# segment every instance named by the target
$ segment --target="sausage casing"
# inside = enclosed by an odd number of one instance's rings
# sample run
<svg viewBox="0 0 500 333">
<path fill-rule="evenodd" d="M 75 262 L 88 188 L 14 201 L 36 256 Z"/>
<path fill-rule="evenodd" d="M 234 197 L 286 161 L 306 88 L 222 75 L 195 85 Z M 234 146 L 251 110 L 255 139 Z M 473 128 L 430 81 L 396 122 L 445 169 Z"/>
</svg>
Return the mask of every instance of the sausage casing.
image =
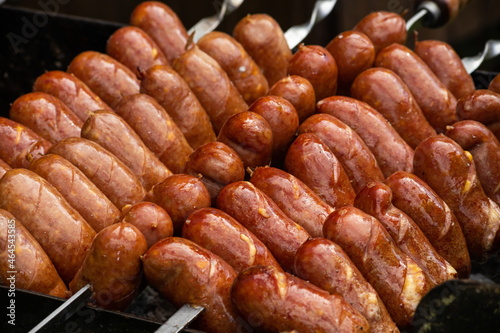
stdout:
<svg viewBox="0 0 500 333">
<path fill-rule="evenodd" d="M 500 74 L 497 74 L 490 83 L 488 87 L 488 89 L 499 94 L 500 94 Z"/>
<path fill-rule="evenodd" d="M 456 108 L 456 110 L 459 120 L 474 120 L 488 125 L 492 123 L 500 122 L 500 93 L 497 93 L 490 90 L 482 89 L 478 89 L 466 95 L 459 99 Z"/>
<path fill-rule="evenodd" d="M 11 168 L 4 160 L 0 159 L 0 178 L 4 175 L 6 171 L 10 170 Z"/>
</svg>

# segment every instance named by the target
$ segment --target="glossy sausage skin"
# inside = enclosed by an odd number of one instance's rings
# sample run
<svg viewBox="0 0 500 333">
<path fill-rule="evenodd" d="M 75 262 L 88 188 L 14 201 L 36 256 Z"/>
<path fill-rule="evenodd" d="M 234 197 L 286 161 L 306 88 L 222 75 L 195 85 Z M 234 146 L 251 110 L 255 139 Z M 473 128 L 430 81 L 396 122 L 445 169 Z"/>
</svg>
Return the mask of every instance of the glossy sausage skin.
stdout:
<svg viewBox="0 0 500 333">
<path fill-rule="evenodd" d="M 370 181 L 382 181 L 384 176 L 374 155 L 361 138 L 355 131 L 337 118 L 331 115 L 324 113 L 320 113 L 311 116 L 302 123 L 299 128 L 298 134 L 311 133 L 317 136 L 332 152 L 339 160 L 348 176 L 353 188 L 356 193 Z"/>
<path fill-rule="evenodd" d="M 275 267 L 280 270 L 283 270 L 267 247 L 252 233 L 232 217 L 228 214 L 218 209 L 209 207 L 199 209 L 190 214 L 183 227 L 182 232 L 182 237 L 191 240 L 206 249 L 219 256 L 232 266 L 237 273 L 256 265 L 269 265 Z"/>
<path fill-rule="evenodd" d="M 85 121 L 90 113 L 97 110 L 114 111 L 98 96 L 82 81 L 72 74 L 55 70 L 46 72 L 38 77 L 33 86 L 33 91 L 38 92 L 44 92 L 57 98 L 70 108 L 82 121 Z"/>
<path fill-rule="evenodd" d="M 482 261 L 496 252 L 500 245 L 500 207 L 485 195 L 476 173 L 475 163 L 471 154 L 463 150 L 459 144 L 444 135 L 438 135 L 427 139 L 420 144 L 415 151 L 415 174 L 428 184 L 446 202 L 457 218 L 462 228 L 468 247 L 471 259 Z"/>
<path fill-rule="evenodd" d="M 73 208 L 78 211 L 83 218 L 91 225 L 93 229 L 97 232 L 114 223 L 121 213 L 118 209 L 87 176 L 75 166 L 63 157 L 55 154 L 48 154 L 32 162 L 29 169 L 34 172 L 46 180 L 57 189 Z"/>
<path fill-rule="evenodd" d="M 354 200 L 355 194 L 347 174 L 338 159 L 328 147 L 315 135 L 311 133 L 305 133 L 299 135 L 293 142 L 288 151 L 285 160 L 285 170 L 299 179 L 309 187 L 323 200 L 332 207 L 336 208 L 352 204 Z"/>
<path fill-rule="evenodd" d="M 407 86 L 399 76 L 389 69 L 378 67 L 366 70 L 357 76 L 351 87 L 351 96 L 368 104 L 382 114 L 405 141 L 413 148 L 414 148 L 424 139 L 437 133 L 428 122 Z"/>
<path fill-rule="evenodd" d="M 183 134 L 190 145 L 194 149 L 205 143 L 215 141 L 215 134 L 209 116 L 193 92 L 181 76 L 169 66 L 162 66 L 154 66 L 141 73 L 141 92 L 149 95 L 155 98 L 173 120 Z"/>
<path fill-rule="evenodd" d="M 218 62 L 240 93 L 245 101 L 249 104 L 253 103 L 257 99 L 265 95 L 269 88 L 268 82 L 258 66 L 240 43 L 231 36 L 223 32 L 217 31 L 212 31 L 200 38 L 197 44 L 200 49 L 205 52 Z"/>
<path fill-rule="evenodd" d="M 50 149 L 49 153 L 57 154 L 65 158 L 82 171 L 110 200 L 118 209 L 122 209 L 125 205 L 135 203 L 140 201 L 144 198 L 146 191 L 137 177 L 127 166 L 111 153 L 93 141 L 81 138 L 69 138 L 59 142 Z"/>
<path fill-rule="evenodd" d="M 221 191 L 217 199 L 217 208 L 229 214 L 249 230 L 265 244 L 274 256 L 284 270 L 293 272 L 293 259 L 296 251 L 299 246 L 310 237 L 309 233 L 302 227 L 286 216 L 276 204 L 265 193 L 261 191 L 249 182 L 241 181 L 226 185 Z"/>
<path fill-rule="evenodd" d="M 240 43 L 260 67 L 270 86 L 287 75 L 288 64 L 292 56 L 292 52 L 289 48 L 283 32 L 279 24 L 270 16 L 266 14 L 253 14 L 246 16 L 239 21 L 234 28 L 233 33 L 234 38 Z"/>
<path fill-rule="evenodd" d="M 438 195 L 432 188 L 421 179 L 413 174 L 401 171 L 395 173 L 386 179 L 385 182 L 391 189 L 392 193 L 392 204 L 404 212 L 417 224 L 439 254 L 454 267 L 458 274 L 458 278 L 469 278 L 471 270 L 471 264 L 466 242 L 461 228 L 455 216 L 448 206 Z"/>
<path fill-rule="evenodd" d="M 374 64 L 379 67 L 383 67 L 391 70 L 401 77 L 410 90 L 428 121 L 438 132 L 443 132 L 447 125 L 451 124 L 457 120 L 455 109 L 457 102 L 456 98 L 436 76 L 423 60 L 410 49 L 400 44 L 392 44 L 381 51 L 377 56 Z"/>
<path fill-rule="evenodd" d="M 297 276 L 327 291 L 331 294 L 340 294 L 356 310 L 365 317 L 370 325 L 371 332 L 376 333 L 399 332 L 398 328 L 391 318 L 384 304 L 375 290 L 366 280 L 359 270 L 340 246 L 330 240 L 323 238 L 315 238 L 307 241 L 299 247 L 295 257 L 295 269 Z"/>
<path fill-rule="evenodd" d="M 380 222 L 375 218 L 352 206 L 347 206 L 333 212 L 327 219 L 324 226 L 324 237 L 340 245 L 363 275 L 378 293 L 395 323 L 401 328 L 407 327 L 410 323 L 420 299 L 429 291 L 430 287 L 421 268 L 409 257 L 400 250 Z"/>
<path fill-rule="evenodd" d="M 23 125 L 4 117 L 0 117 L 0 158 L 3 159 L 11 168 L 29 167 L 30 161 L 44 155 L 52 145 L 49 141 L 43 138 L 27 127 Z"/>
<path fill-rule="evenodd" d="M 77 77 L 81 80 L 108 105 L 113 108 L 124 96 L 139 93 L 140 87 L 139 81 L 134 73 L 124 65 L 113 58 L 105 54 L 93 51 L 85 51 L 76 56 L 69 65 L 67 71 Z"/>
<path fill-rule="evenodd" d="M 142 278 L 142 266 L 141 257 L 147 250 L 147 243 L 141 232 L 135 227 L 128 223 L 117 223 L 107 227 L 99 232 L 94 239 L 90 248 L 78 272 L 69 285 L 73 294 L 89 283 L 93 293 L 93 301 L 99 307 L 111 310 L 124 310 L 133 300 L 139 291 Z"/>
<path fill-rule="evenodd" d="M 54 96 L 41 92 L 34 92 L 23 95 L 15 100 L 11 106 L 9 113 L 11 119 L 24 125 L 30 128 L 35 132 L 52 143 L 55 143 L 63 139 L 70 137 L 80 136 L 81 128 L 83 124 L 82 120 L 75 115 L 67 106 Z"/>
<path fill-rule="evenodd" d="M 11 169 L 11 168 L 4 160 L 0 159 L 0 179 L 6 172 L 7 171 Z"/>
<path fill-rule="evenodd" d="M 370 149 L 377 160 L 378 164 L 384 175 L 386 177 L 399 170 L 411 172 L 413 168 L 413 150 L 401 137 L 385 118 L 368 104 L 350 97 L 338 96 L 332 96 L 317 103 L 317 111 L 320 113 L 326 113 L 336 117 L 356 132 Z"/>
<path fill-rule="evenodd" d="M 459 120 L 474 120 L 488 125 L 492 123 L 500 122 L 500 93 L 497 93 L 490 90 L 482 89 L 478 89 L 460 98 L 457 104 L 456 110 Z"/>
<path fill-rule="evenodd" d="M 0 180 L 0 208 L 9 211 L 21 221 L 26 228 L 40 244 L 51 260 L 59 274 L 65 283 L 69 283 L 75 275 L 81 265 L 95 235 L 95 231 L 49 182 L 27 169 L 11 169 Z"/>
<path fill-rule="evenodd" d="M 500 74 L 497 74 L 490 83 L 488 87 L 488 89 L 499 94 L 500 94 Z"/>
<path fill-rule="evenodd" d="M 69 291 L 59 275 L 50 259 L 37 241 L 23 225 L 23 224 L 7 211 L 0 209 L 0 284 L 4 286 L 10 286 L 14 277 L 16 288 L 29 290 L 57 297 L 65 298 L 69 297 Z"/>
<path fill-rule="evenodd" d="M 203 306 L 204 310 L 195 322 L 195 327 L 214 333 L 228 333 L 237 331 L 236 314 L 230 299 L 230 288 L 236 276 L 234 269 L 226 262 L 216 255 L 196 244 L 186 239 L 174 237 L 169 237 L 158 242 L 149 249 L 143 257 L 144 269 L 145 276 L 149 283 L 177 307 L 187 304 Z"/>
</svg>

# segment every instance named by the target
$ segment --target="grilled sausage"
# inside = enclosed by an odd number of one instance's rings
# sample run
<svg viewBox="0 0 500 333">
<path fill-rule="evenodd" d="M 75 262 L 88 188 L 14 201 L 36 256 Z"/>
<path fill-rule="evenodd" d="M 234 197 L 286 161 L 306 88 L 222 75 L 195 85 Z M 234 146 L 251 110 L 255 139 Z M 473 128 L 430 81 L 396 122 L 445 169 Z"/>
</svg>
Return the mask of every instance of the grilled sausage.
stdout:
<svg viewBox="0 0 500 333">
<path fill-rule="evenodd" d="M 4 160 L 0 159 L 0 179 L 6 172 L 7 171 L 11 169 L 11 168 Z"/>
<path fill-rule="evenodd" d="M 500 121 L 500 93 L 496 93 L 490 90 L 482 89 L 478 89 L 460 98 L 456 106 L 456 110 L 459 120 L 474 120 L 489 125 Z"/>
<path fill-rule="evenodd" d="M 499 94 L 500 94 L 500 74 L 497 74 L 490 83 L 488 87 L 488 89 Z"/>
</svg>

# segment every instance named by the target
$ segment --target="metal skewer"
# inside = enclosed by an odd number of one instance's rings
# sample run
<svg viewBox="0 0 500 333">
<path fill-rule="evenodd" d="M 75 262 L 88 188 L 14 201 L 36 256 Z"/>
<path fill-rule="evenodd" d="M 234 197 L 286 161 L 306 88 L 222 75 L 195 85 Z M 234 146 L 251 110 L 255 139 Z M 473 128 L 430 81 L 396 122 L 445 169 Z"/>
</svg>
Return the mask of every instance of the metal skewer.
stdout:
<svg viewBox="0 0 500 333">
<path fill-rule="evenodd" d="M 186 304 L 176 312 L 161 326 L 154 333 L 176 333 L 180 332 L 200 314 L 204 309 L 203 307 L 199 306 L 194 306 Z"/>
</svg>

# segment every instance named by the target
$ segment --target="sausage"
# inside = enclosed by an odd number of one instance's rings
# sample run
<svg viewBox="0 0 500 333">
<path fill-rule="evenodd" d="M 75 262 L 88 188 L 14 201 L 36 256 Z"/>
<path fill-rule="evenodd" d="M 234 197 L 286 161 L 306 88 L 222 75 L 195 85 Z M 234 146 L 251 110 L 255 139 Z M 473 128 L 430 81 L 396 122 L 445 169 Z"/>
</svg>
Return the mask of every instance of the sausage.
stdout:
<svg viewBox="0 0 500 333">
<path fill-rule="evenodd" d="M 390 188 L 392 192 L 392 201 L 393 205 L 401 210 L 405 213 L 417 224 L 439 254 L 454 267 L 458 274 L 458 278 L 469 278 L 471 270 L 471 264 L 466 242 L 461 228 L 455 216 L 448 206 L 428 184 L 418 177 L 413 174 L 401 171 L 395 173 L 387 178 L 385 182 Z"/>
<path fill-rule="evenodd" d="M 239 314 L 253 327 L 260 332 L 281 332 L 295 329 L 301 332 L 369 332 L 370 328 L 367 320 L 339 295 L 329 293 L 303 280 L 269 266 L 255 266 L 237 275 L 231 290 L 231 299 Z"/>
<path fill-rule="evenodd" d="M 193 44 L 189 49 L 176 59 L 172 64 L 173 69 L 177 71 L 183 78 L 194 93 L 207 113 L 212 123 L 216 135 L 219 131 L 228 118 L 237 113 L 247 110 L 248 106 L 244 99 L 231 81 L 226 73 L 214 59 Z"/>
<path fill-rule="evenodd" d="M 336 208 L 353 204 L 355 193 L 346 172 L 333 152 L 315 135 L 311 133 L 299 134 L 290 147 L 285 158 L 284 166 L 286 171 L 299 179 L 315 192 L 319 197 L 332 207 Z"/>
<path fill-rule="evenodd" d="M 310 234 L 302 227 L 286 216 L 276 203 L 265 194 L 248 181 L 239 181 L 225 186 L 220 192 L 217 198 L 216 207 L 230 215 L 243 225 L 266 245 L 284 270 L 293 272 L 293 259 L 296 251 L 299 246 L 310 237 Z"/>
<path fill-rule="evenodd" d="M 283 32 L 279 24 L 270 16 L 266 14 L 252 14 L 244 17 L 237 23 L 233 30 L 233 36 L 245 49 L 260 67 L 270 86 L 287 75 L 288 64 L 292 56 L 292 52 L 288 45 Z"/>
<path fill-rule="evenodd" d="M 139 93 L 140 89 L 140 83 L 135 74 L 125 66 L 110 56 L 105 54 L 93 51 L 84 51 L 76 56 L 70 63 L 66 72 L 73 74 L 81 80 L 106 103 L 113 109 L 124 96 Z"/>
<path fill-rule="evenodd" d="M 496 136 L 499 141 L 500 139 L 500 121 L 498 122 L 491 123 L 488 125 L 488 129 Z"/>
<path fill-rule="evenodd" d="M 39 92 L 35 92 L 22 95 L 12 103 L 9 113 L 11 119 L 24 125 L 30 128 L 35 132 L 52 143 L 55 143 L 63 139 L 70 137 L 76 137 L 80 136 L 81 128 L 83 124 L 82 120 L 75 115 L 68 107 L 57 98 L 45 93 Z"/>
<path fill-rule="evenodd" d="M 197 98 L 182 77 L 175 71 L 171 67 L 158 65 L 152 67 L 141 73 L 141 92 L 149 95 L 155 98 L 173 120 L 183 134 L 190 145 L 194 149 L 206 143 L 215 141 L 215 134 L 209 116 Z"/>
<path fill-rule="evenodd" d="M 323 47 L 318 45 L 308 45 L 300 44 L 297 51 L 293 55 L 289 62 L 288 69 L 288 75 L 297 75 L 306 78 L 313 86 L 315 91 L 316 101 L 318 101 L 324 98 L 335 95 L 337 91 L 338 67 L 336 61 L 329 51 Z"/>
<path fill-rule="evenodd" d="M 117 218 L 117 222 L 129 223 L 135 227 L 144 235 L 148 248 L 150 248 L 153 244 L 162 239 L 173 235 L 173 224 L 171 218 L 165 210 L 156 204 L 149 202 L 143 201 L 132 205 L 124 207 L 121 215 Z"/>
<path fill-rule="evenodd" d="M 459 120 L 474 120 L 482 123 L 488 125 L 498 122 L 500 122 L 500 93 L 496 93 L 490 90 L 484 89 L 478 89 L 466 95 L 459 99 L 456 108 L 456 112 Z"/>
<path fill-rule="evenodd" d="M 49 141 L 43 138 L 27 127 L 21 124 L 4 117 L 0 117 L 0 158 L 13 168 L 29 167 L 30 161 L 44 155 L 52 145 Z"/>
<path fill-rule="evenodd" d="M 228 333 L 237 331 L 236 315 L 230 297 L 230 288 L 236 276 L 234 269 L 226 262 L 209 251 L 186 239 L 174 237 L 169 237 L 158 242 L 149 249 L 143 257 L 145 279 L 175 306 L 179 307 L 187 303 L 192 305 L 203 306 L 204 310 L 195 321 L 195 326 L 209 332 L 220 333 Z"/>
<path fill-rule="evenodd" d="M 274 95 L 282 97 L 288 100 L 294 107 L 299 117 L 299 123 L 301 123 L 310 116 L 315 113 L 316 100 L 314 88 L 308 80 L 300 76 L 294 75 L 289 75 L 279 80 L 271 87 L 267 93 L 269 95 Z"/>
<path fill-rule="evenodd" d="M 255 61 L 250 56 L 244 48 L 238 41 L 228 34 L 218 31 L 213 31 L 206 34 L 199 39 L 197 43 L 198 47 L 218 62 L 221 67 L 228 75 L 228 76 L 242 96 L 246 103 L 251 104 L 257 99 L 265 95 L 269 88 L 268 82 Z"/>
<path fill-rule="evenodd" d="M 7 171 L 11 169 L 11 168 L 4 160 L 0 159 L 0 179 L 6 172 Z"/>
<path fill-rule="evenodd" d="M 375 48 L 371 40 L 362 32 L 354 30 L 350 30 L 340 33 L 327 44 L 326 49 L 334 58 L 338 68 L 338 90 L 342 93 L 349 93 L 350 87 L 356 76 L 372 66 L 375 60 Z"/>
<path fill-rule="evenodd" d="M 370 181 L 384 181 L 384 176 L 374 155 L 361 138 L 355 131 L 337 118 L 331 115 L 323 113 L 313 115 L 304 121 L 300 126 L 298 130 L 298 134 L 311 133 L 315 135 L 329 148 L 339 161 L 347 174 L 353 188 L 356 193 Z"/>
<path fill-rule="evenodd" d="M 422 270 L 412 259 L 399 249 L 381 223 L 374 217 L 365 213 L 359 209 L 352 206 L 347 206 L 332 212 L 325 222 L 323 231 L 326 238 L 338 244 L 347 254 L 366 279 L 378 293 L 395 323 L 402 329 L 408 327 L 412 319 L 419 301 L 431 289 Z"/>
<path fill-rule="evenodd" d="M 217 140 L 225 144 L 234 150 L 240 157 L 244 165 L 245 169 L 249 168 L 253 169 L 259 166 L 270 165 L 273 149 L 273 132 L 271 127 L 264 117 L 256 113 L 250 111 L 246 111 L 234 115 L 230 117 L 221 129 L 219 134 Z"/>
<path fill-rule="evenodd" d="M 457 99 L 459 99 L 463 96 L 475 90 L 474 82 L 471 75 L 468 73 L 459 56 L 450 44 L 442 41 L 434 40 L 415 41 L 414 51 L 429 67 L 440 80 Z"/>
<path fill-rule="evenodd" d="M 438 132 L 443 132 L 447 125 L 451 124 L 457 120 L 456 111 L 457 99 L 436 76 L 420 57 L 407 47 L 399 44 L 393 44 L 380 51 L 375 60 L 375 66 L 387 68 L 398 74 L 408 87 L 428 121 Z"/>
<path fill-rule="evenodd" d="M 125 205 L 135 203 L 140 201 L 144 198 L 146 191 L 137 177 L 127 166 L 111 153 L 93 141 L 81 138 L 69 138 L 59 142 L 50 149 L 48 153 L 60 155 L 69 161 L 83 172 L 109 199 L 120 211 Z"/>
<path fill-rule="evenodd" d="M 106 45 L 106 53 L 120 62 L 130 69 L 137 76 L 139 77 L 141 69 L 145 70 L 155 65 L 170 65 L 168 60 L 159 47 L 149 35 L 140 28 L 133 26 L 125 26 L 115 31 L 108 39 Z"/>
<path fill-rule="evenodd" d="M 199 178 L 184 174 L 174 174 L 153 187 L 146 197 L 146 201 L 150 201 L 155 203 L 164 209 L 168 213 L 172 220 L 175 235 L 180 235 L 183 225 L 190 214 L 194 211 L 200 208 L 209 207 L 211 203 L 210 193 Z"/>
<path fill-rule="evenodd" d="M 183 173 L 200 178 L 203 183 L 209 192 L 213 204 L 219 192 L 224 186 L 233 182 L 244 180 L 245 176 L 245 171 L 242 160 L 234 150 L 227 145 L 221 142 L 214 141 L 203 145 L 199 147 L 190 155 L 183 171 Z"/>
<path fill-rule="evenodd" d="M 139 179 L 146 190 L 173 174 L 146 146 L 130 126 L 117 114 L 105 111 L 97 111 L 89 116 L 82 129 L 81 133 L 81 137 L 94 141 L 117 157 L 134 172 Z"/>
<path fill-rule="evenodd" d="M 500 94 L 500 74 L 497 74 L 492 80 L 489 84 L 488 89 L 499 94 Z"/>
<path fill-rule="evenodd" d="M 75 293 L 87 284 L 91 286 L 93 302 L 99 307 L 111 310 L 124 310 L 133 300 L 138 293 L 142 279 L 142 266 L 141 257 L 147 250 L 147 243 L 141 232 L 131 224 L 123 222 L 111 225 L 102 230 L 96 235 L 81 267 L 73 280 L 69 284 L 71 291 Z"/>
<path fill-rule="evenodd" d="M 120 103 L 115 108 L 116 113 L 123 118 L 139 137 L 144 144 L 168 169 L 175 173 L 180 173 L 193 150 L 182 133 L 179 128 L 165 110 L 156 101 L 153 97 L 143 94 L 137 94 L 124 97 Z"/>
<path fill-rule="evenodd" d="M 90 225 L 93 229 L 97 232 L 114 223 L 121 213 L 118 209 L 87 176 L 75 166 L 63 157 L 55 154 L 48 154 L 30 163 L 30 170 L 34 172 L 46 180 L 59 191 L 68 202 Z"/>
<path fill-rule="evenodd" d="M 375 217 L 381 222 L 399 248 L 411 258 L 424 272 L 432 286 L 436 286 L 448 280 L 456 278 L 457 274 L 456 270 L 438 253 L 415 222 L 401 210 L 392 204 L 392 191 L 388 186 L 380 182 L 373 182 L 368 184 L 361 190 L 357 193 L 354 206 Z"/>
<path fill-rule="evenodd" d="M 73 113 L 83 121 L 85 121 L 90 113 L 97 110 L 114 111 L 82 81 L 72 74 L 56 70 L 46 72 L 38 77 L 33 84 L 33 91 L 38 92 L 43 92 L 51 95 L 57 98 L 61 101 L 73 111 Z"/>
<path fill-rule="evenodd" d="M 412 172 L 413 168 L 413 150 L 401 137 L 385 118 L 368 104 L 350 97 L 338 96 L 332 96 L 317 103 L 317 113 L 326 113 L 336 117 L 354 130 L 360 136 L 371 151 L 377 160 L 378 164 L 384 175 L 386 177 L 397 171 L 403 171 Z"/>
<path fill-rule="evenodd" d="M 183 53 L 188 39 L 188 34 L 183 24 L 175 12 L 167 4 L 157 1 L 144 1 L 135 7 L 131 14 L 130 20 L 130 24 L 138 27 L 145 31 L 158 45 L 167 58 L 170 63 Z"/>
<path fill-rule="evenodd" d="M 460 145 L 451 139 L 441 134 L 424 140 L 415 150 L 414 174 L 424 181 L 445 201 L 457 218 L 464 233 L 471 259 L 482 261 L 496 252 L 500 244 L 500 207 L 486 196 L 478 179 L 475 165 L 472 155 L 462 149 Z"/>
<path fill-rule="evenodd" d="M 402 16 L 396 13 L 385 11 L 375 11 L 363 17 L 355 26 L 353 30 L 359 31 L 365 34 L 372 42 L 374 46 L 376 55 L 384 48 L 394 43 L 405 44 L 407 37 L 406 21 Z"/>
<path fill-rule="evenodd" d="M 331 294 L 340 294 L 357 311 L 366 318 L 373 333 L 400 332 L 390 316 L 385 306 L 376 291 L 366 280 L 361 273 L 341 247 L 335 243 L 325 238 L 315 238 L 307 241 L 299 247 L 295 257 L 295 270 L 298 277 L 311 283 L 327 291 Z"/>
<path fill-rule="evenodd" d="M 321 237 L 323 234 L 322 230 L 325 219 L 335 209 L 320 198 L 313 190 L 296 177 L 280 169 L 272 167 L 258 167 L 252 174 L 250 181 L 253 185 L 270 197 L 287 216 L 301 226 L 313 237 Z"/>
<path fill-rule="evenodd" d="M 382 114 L 405 141 L 414 149 L 423 139 L 436 134 L 436 132 L 427 120 L 408 87 L 398 75 L 389 69 L 379 67 L 369 69 L 359 74 L 354 81 L 351 87 L 351 96 L 368 104 Z"/>
<path fill-rule="evenodd" d="M 281 271 L 282 269 L 267 247 L 252 233 L 232 217 L 228 214 L 218 209 L 209 207 L 199 209 L 190 214 L 185 223 L 182 230 L 182 237 L 191 240 L 206 249 L 219 256 L 232 266 L 237 273 L 241 272 L 250 267 L 258 265 L 269 265 L 275 267 Z"/>
<path fill-rule="evenodd" d="M 6 286 L 10 286 L 14 279 L 16 288 L 29 290 L 57 297 L 65 298 L 69 298 L 69 291 L 56 270 L 53 264 L 39 243 L 15 216 L 0 208 L 0 284 Z"/>
<path fill-rule="evenodd" d="M 11 169 L 0 180 L 0 208 L 9 211 L 20 221 L 39 243 L 49 257 L 60 276 L 65 283 L 69 283 L 81 265 L 95 235 L 95 231 L 49 182 L 27 169 Z"/>
</svg>

